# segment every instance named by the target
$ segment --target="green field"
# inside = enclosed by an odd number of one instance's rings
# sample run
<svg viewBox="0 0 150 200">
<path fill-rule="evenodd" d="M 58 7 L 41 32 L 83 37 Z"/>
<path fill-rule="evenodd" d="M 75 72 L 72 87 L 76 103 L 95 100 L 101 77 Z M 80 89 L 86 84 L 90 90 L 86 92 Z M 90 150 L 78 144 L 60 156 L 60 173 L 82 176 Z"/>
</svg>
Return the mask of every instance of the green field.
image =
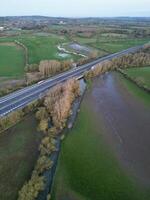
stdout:
<svg viewBox="0 0 150 200">
<path fill-rule="evenodd" d="M 136 84 L 125 78 L 124 77 L 122 74 L 118 74 L 120 79 L 121 76 L 122 85 L 123 84 L 125 88 L 126 89 L 136 98 L 140 99 L 145 105 L 149 106 L 150 104 L 150 95 L 142 89 L 137 86 Z"/>
<path fill-rule="evenodd" d="M 128 74 L 128 76 L 137 81 L 141 83 L 142 85 L 147 87 L 150 88 L 150 67 L 143 67 L 139 68 L 134 68 L 123 70 L 124 72 Z"/>
<path fill-rule="evenodd" d="M 85 44 L 98 49 L 103 50 L 109 53 L 113 53 L 129 48 L 137 45 L 141 45 L 146 43 L 150 41 L 150 38 L 144 39 L 137 39 L 133 38 L 133 39 L 128 38 L 124 39 L 111 37 L 106 35 L 105 37 L 102 35 L 97 38 L 97 36 L 90 38 L 75 37 L 75 40 L 82 44 Z"/>
<path fill-rule="evenodd" d="M 128 175 L 124 172 L 118 163 L 112 152 L 113 152 L 104 139 L 100 133 L 101 132 L 100 125 L 100 121 L 96 119 L 92 116 L 92 112 L 87 104 L 83 100 L 80 113 L 73 129 L 69 133 L 67 137 L 64 141 L 62 145 L 60 157 L 56 174 L 52 194 L 52 200 L 75 200 L 73 199 L 80 200 L 140 200 L 149 200 L 145 196 L 146 194 L 141 191 L 133 180 L 130 179 Z"/>
<path fill-rule="evenodd" d="M 18 38 L 18 42 L 19 41 L 25 45 L 28 48 L 29 64 L 38 63 L 42 60 L 51 59 L 62 60 L 65 59 L 61 57 L 57 54 L 59 53 L 57 47 L 58 45 L 68 41 L 64 36 L 55 35 L 51 34 L 46 36 L 39 36 L 39 34 L 37 35 L 33 34 L 35 35 L 29 35 L 24 37 Z M 68 58 L 70 59 L 73 58 L 76 58 L 76 56 L 72 56 Z"/>
<path fill-rule="evenodd" d="M 0 64 L 0 77 L 13 77 L 17 78 L 23 76 L 24 72 L 24 67 L 25 63 L 24 58 L 24 50 L 15 45 L 8 45 L 8 43 L 11 43 L 17 40 L 22 43 L 27 47 L 28 51 L 28 60 L 29 64 L 37 63 L 38 64 L 41 60 L 50 59 L 62 60 L 65 59 L 74 59 L 75 61 L 79 59 L 79 56 L 71 55 L 65 58 L 61 57 L 59 54 L 57 47 L 60 44 L 72 42 L 70 38 L 65 35 L 61 35 L 43 32 L 30 32 L 24 33 L 23 31 L 17 36 L 13 36 L 4 38 L 0 38 L 0 57 L 1 55 Z M 95 35 L 89 38 L 85 37 L 81 37 L 77 35 L 72 38 L 73 40 L 78 42 L 84 45 L 90 46 L 94 49 L 98 49 L 100 57 L 101 56 L 107 53 L 111 53 L 119 51 L 136 45 L 143 44 L 149 41 L 149 39 L 132 39 L 128 38 L 124 39 L 125 35 L 123 34 L 105 33 L 100 35 Z M 7 45 L 3 44 L 7 43 Z"/>
<path fill-rule="evenodd" d="M 23 121 L 4 133 L 5 134 L 0 136 L 0 200 L 16 200 L 17 198 L 18 190 L 20 190 L 25 181 L 29 179 L 32 171 L 34 167 L 36 160 L 38 156 L 38 148 L 40 140 L 40 134 L 36 131 L 36 127 L 37 125 L 35 120 L 33 116 L 29 116 Z"/>
<path fill-rule="evenodd" d="M 28 60 L 29 64 L 37 63 L 38 64 L 41 60 L 50 59 L 62 60 L 67 59 L 75 59 L 75 60 L 80 58 L 79 56 L 71 55 L 70 55 L 66 58 L 61 57 L 59 54 L 57 47 L 58 44 L 62 44 L 63 42 L 67 42 L 69 41 L 65 38 L 67 37 L 51 34 L 42 33 L 38 32 L 40 33 L 35 33 L 23 34 L 19 36 L 14 36 L 6 38 L 0 38 L 0 77 L 7 77 L 12 78 L 10 77 L 18 78 L 22 77 L 24 73 L 25 62 L 24 59 L 24 50 L 16 45 L 15 45 L 14 41 L 16 40 L 20 42 L 26 46 L 28 50 Z"/>
<path fill-rule="evenodd" d="M 24 51 L 23 49 L 19 47 L 14 44 L 10 43 L 11 44 L 0 43 L 0 77 L 18 77 L 23 76 L 24 72 Z"/>
</svg>

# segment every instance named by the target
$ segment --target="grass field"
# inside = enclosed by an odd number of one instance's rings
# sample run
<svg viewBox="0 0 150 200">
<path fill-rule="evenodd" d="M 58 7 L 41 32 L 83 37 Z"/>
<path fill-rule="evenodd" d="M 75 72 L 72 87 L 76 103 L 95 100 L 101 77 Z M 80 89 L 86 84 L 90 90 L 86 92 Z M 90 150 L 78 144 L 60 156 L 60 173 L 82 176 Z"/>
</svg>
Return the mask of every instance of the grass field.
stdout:
<svg viewBox="0 0 150 200">
<path fill-rule="evenodd" d="M 6 38 L 0 38 L 0 58 L 1 56 L 0 63 L 0 77 L 7 77 L 12 78 L 10 77 L 19 78 L 23 77 L 25 64 L 24 57 L 24 50 L 21 48 L 15 45 L 14 41 L 17 40 L 22 43 L 27 47 L 28 51 L 28 59 L 29 64 L 38 63 L 42 60 L 49 59 L 53 59 L 62 60 L 67 58 L 60 57 L 57 47 L 57 45 L 62 43 L 68 41 L 65 37 L 52 34 L 36 33 L 33 34 L 32 33 L 28 34 L 23 34 L 19 36 L 10 37 Z M 74 60 L 79 59 L 79 56 L 71 55 L 69 55 L 67 59 L 76 59 Z"/>
<path fill-rule="evenodd" d="M 80 200 L 140 200 L 147 200 L 145 193 L 141 192 L 134 182 L 127 176 L 118 163 L 112 152 L 111 147 L 108 147 L 101 134 L 100 121 L 94 118 L 90 109 L 90 102 L 88 106 L 84 100 L 81 107 L 80 113 L 73 129 L 74 130 L 69 131 L 69 134 L 63 143 L 56 173 L 52 194 L 52 200 L 75 200 L 73 199 Z M 99 125 L 98 127 L 97 122 Z"/>
<path fill-rule="evenodd" d="M 40 135 L 36 130 L 36 122 L 33 116 L 28 116 L 23 122 L 19 123 L 14 127 L 7 131 L 2 135 L 0 137 L 0 200 L 16 200 L 17 198 L 18 190 L 20 190 L 25 181 L 29 179 L 37 158 L 38 154 L 38 148 L 40 140 Z"/>
<path fill-rule="evenodd" d="M 49 36 L 39 36 L 31 35 L 20 38 L 18 40 L 25 45 L 28 49 L 29 63 L 31 64 L 35 63 L 39 63 L 41 60 L 50 59 L 55 59 L 59 60 L 63 59 L 58 55 L 58 51 L 57 46 L 60 42 L 60 44 L 66 41 L 65 37 L 61 36 L 53 35 L 52 34 Z"/>
<path fill-rule="evenodd" d="M 14 41 L 16 40 L 20 42 L 26 46 L 28 50 L 28 60 L 29 64 L 37 63 L 38 64 L 41 60 L 52 59 L 61 60 L 68 59 L 72 59 L 76 60 L 82 57 L 74 55 L 68 55 L 68 57 L 62 57 L 57 48 L 58 44 L 62 44 L 64 42 L 68 42 L 68 40 L 65 36 L 61 36 L 53 34 L 40 32 L 35 33 L 22 34 L 19 36 L 14 36 L 6 38 L 0 38 L 0 58 L 1 56 L 0 63 L 0 77 L 8 77 L 21 78 L 22 75 L 23 77 L 25 64 L 24 57 L 24 50 L 21 48 L 15 45 Z"/>
<path fill-rule="evenodd" d="M 150 67 L 143 67 L 139 68 L 134 68 L 123 70 L 124 72 L 128 74 L 128 76 L 135 80 L 139 82 L 143 85 L 149 88 L 150 88 Z"/>
<path fill-rule="evenodd" d="M 137 45 L 141 45 L 146 43 L 150 41 L 150 38 L 146 39 L 134 39 L 125 38 L 127 39 L 116 38 L 112 37 L 112 39 L 110 36 L 106 37 L 107 35 L 104 37 L 105 36 L 100 36 L 97 40 L 97 37 L 87 38 L 77 37 L 74 39 L 82 44 L 85 44 L 101 50 L 103 50 L 109 53 L 113 53 L 129 48 Z"/>
<path fill-rule="evenodd" d="M 0 38 L 0 57 L 1 55 L 0 64 L 0 76 L 2 77 L 6 76 L 7 77 L 21 77 L 24 73 L 24 50 L 14 45 L 3 45 L 9 42 L 11 43 L 17 40 L 22 43 L 27 47 L 28 51 L 28 60 L 29 64 L 38 63 L 42 60 L 49 59 L 55 59 L 59 60 L 68 59 L 72 59 L 76 60 L 80 58 L 79 56 L 71 55 L 67 58 L 60 57 L 57 47 L 59 44 L 71 42 L 66 35 L 62 36 L 60 35 L 43 32 L 27 33 L 21 32 L 23 33 L 19 35 L 6 38 Z M 98 49 L 100 55 L 105 55 L 105 53 L 111 53 L 119 51 L 136 45 L 143 44 L 149 41 L 149 39 L 130 39 L 128 38 L 124 39 L 125 35 L 115 34 L 111 37 L 111 33 L 106 35 L 105 33 L 99 36 L 96 35 L 90 38 L 75 36 L 73 39 L 80 43 L 84 45 L 90 46 L 95 49 Z"/>
<path fill-rule="evenodd" d="M 24 50 L 21 48 L 12 43 L 0 43 L 0 77 L 18 77 L 23 76 L 24 72 Z"/>
<path fill-rule="evenodd" d="M 137 86 L 136 84 L 125 78 L 124 77 L 122 74 L 119 74 L 119 78 L 120 76 L 121 78 L 122 83 L 129 92 L 136 98 L 141 99 L 139 100 L 143 101 L 144 104 L 148 106 L 150 105 L 150 95 L 142 89 Z"/>
</svg>

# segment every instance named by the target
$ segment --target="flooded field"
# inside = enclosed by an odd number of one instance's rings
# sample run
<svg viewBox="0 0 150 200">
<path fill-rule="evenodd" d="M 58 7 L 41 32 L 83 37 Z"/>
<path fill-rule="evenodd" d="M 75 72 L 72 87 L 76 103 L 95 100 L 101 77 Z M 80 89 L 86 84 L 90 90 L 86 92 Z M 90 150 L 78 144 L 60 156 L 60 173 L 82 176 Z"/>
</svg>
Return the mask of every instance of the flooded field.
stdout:
<svg viewBox="0 0 150 200">
<path fill-rule="evenodd" d="M 31 173 L 33 169 L 39 154 L 38 148 L 40 143 L 41 137 L 39 132 L 37 132 L 37 124 L 36 119 L 35 119 L 33 114 L 30 116 L 28 116 L 22 121 L 15 126 L 6 131 L 3 135 L 0 136 L 0 200 L 16 200 L 18 195 L 18 191 L 22 188 L 23 184 L 30 179 Z"/>
<path fill-rule="evenodd" d="M 120 81 L 121 76 L 115 73 L 103 75 L 100 79 L 96 79 L 93 85 L 94 88 L 90 96 L 94 114 L 101 119 L 103 126 L 105 134 L 103 134 L 107 141 L 112 144 L 118 157 L 121 161 L 124 166 L 128 168 L 130 172 L 132 172 L 139 181 L 139 182 L 150 185 L 150 129 L 150 101 L 149 102 L 149 106 L 144 104 L 142 100 L 143 96 L 139 97 L 132 94 L 132 91 L 128 90 L 128 89 L 124 83 Z M 144 92 L 148 99 L 150 100 L 150 97 L 147 93 Z"/>
<path fill-rule="evenodd" d="M 68 131 L 67 137 L 64 141 L 62 147 L 54 184 L 52 195 L 52 200 L 65 200 L 63 199 L 72 200 L 74 199 L 79 200 L 97 200 L 101 199 L 106 200 L 146 200 L 150 199 L 150 131 L 150 96 L 135 86 L 131 85 L 120 74 L 114 73 L 108 73 L 95 79 L 89 86 L 82 103 L 80 112 L 74 127 L 72 130 Z"/>
</svg>

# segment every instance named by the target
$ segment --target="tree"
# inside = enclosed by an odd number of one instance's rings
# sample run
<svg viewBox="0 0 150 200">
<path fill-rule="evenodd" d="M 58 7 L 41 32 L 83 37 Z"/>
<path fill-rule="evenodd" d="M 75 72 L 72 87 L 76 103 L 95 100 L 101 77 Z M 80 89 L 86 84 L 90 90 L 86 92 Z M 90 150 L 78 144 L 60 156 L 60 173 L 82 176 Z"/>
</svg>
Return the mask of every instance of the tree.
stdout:
<svg viewBox="0 0 150 200">
<path fill-rule="evenodd" d="M 48 119 L 42 119 L 39 124 L 38 129 L 38 130 L 44 132 L 45 134 L 48 129 Z"/>
<path fill-rule="evenodd" d="M 39 120 L 48 119 L 48 115 L 47 111 L 45 107 L 41 107 L 37 109 L 39 110 L 36 112 L 36 118 Z"/>
<path fill-rule="evenodd" d="M 42 191 L 44 188 L 44 177 L 36 175 L 32 175 L 31 180 L 23 186 L 23 187 L 19 193 L 19 195 L 18 200 L 35 200 L 37 197 L 40 191 Z"/>
</svg>

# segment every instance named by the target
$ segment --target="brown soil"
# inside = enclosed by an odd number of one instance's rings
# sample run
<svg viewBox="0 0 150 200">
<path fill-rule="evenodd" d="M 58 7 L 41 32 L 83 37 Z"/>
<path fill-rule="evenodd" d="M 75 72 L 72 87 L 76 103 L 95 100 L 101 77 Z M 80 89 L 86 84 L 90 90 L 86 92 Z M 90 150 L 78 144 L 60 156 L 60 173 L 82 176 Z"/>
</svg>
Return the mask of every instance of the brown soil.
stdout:
<svg viewBox="0 0 150 200">
<path fill-rule="evenodd" d="M 0 42 L 0 45 L 3 46 L 19 46 L 15 44 L 17 43 L 11 42 Z"/>
<path fill-rule="evenodd" d="M 7 78 L 2 78 L 4 77 L 0 78 L 0 89 L 8 88 L 12 87 L 10 88 L 14 87 L 21 86 L 26 83 L 25 80 L 26 79 L 15 79 L 17 80 L 14 79 L 10 80 L 12 79 L 8 80 L 10 78 L 5 77 Z"/>
<path fill-rule="evenodd" d="M 0 42 L 0 45 L 3 46 L 11 46 L 19 48 L 17 49 L 21 49 L 23 48 L 14 42 Z"/>
</svg>

